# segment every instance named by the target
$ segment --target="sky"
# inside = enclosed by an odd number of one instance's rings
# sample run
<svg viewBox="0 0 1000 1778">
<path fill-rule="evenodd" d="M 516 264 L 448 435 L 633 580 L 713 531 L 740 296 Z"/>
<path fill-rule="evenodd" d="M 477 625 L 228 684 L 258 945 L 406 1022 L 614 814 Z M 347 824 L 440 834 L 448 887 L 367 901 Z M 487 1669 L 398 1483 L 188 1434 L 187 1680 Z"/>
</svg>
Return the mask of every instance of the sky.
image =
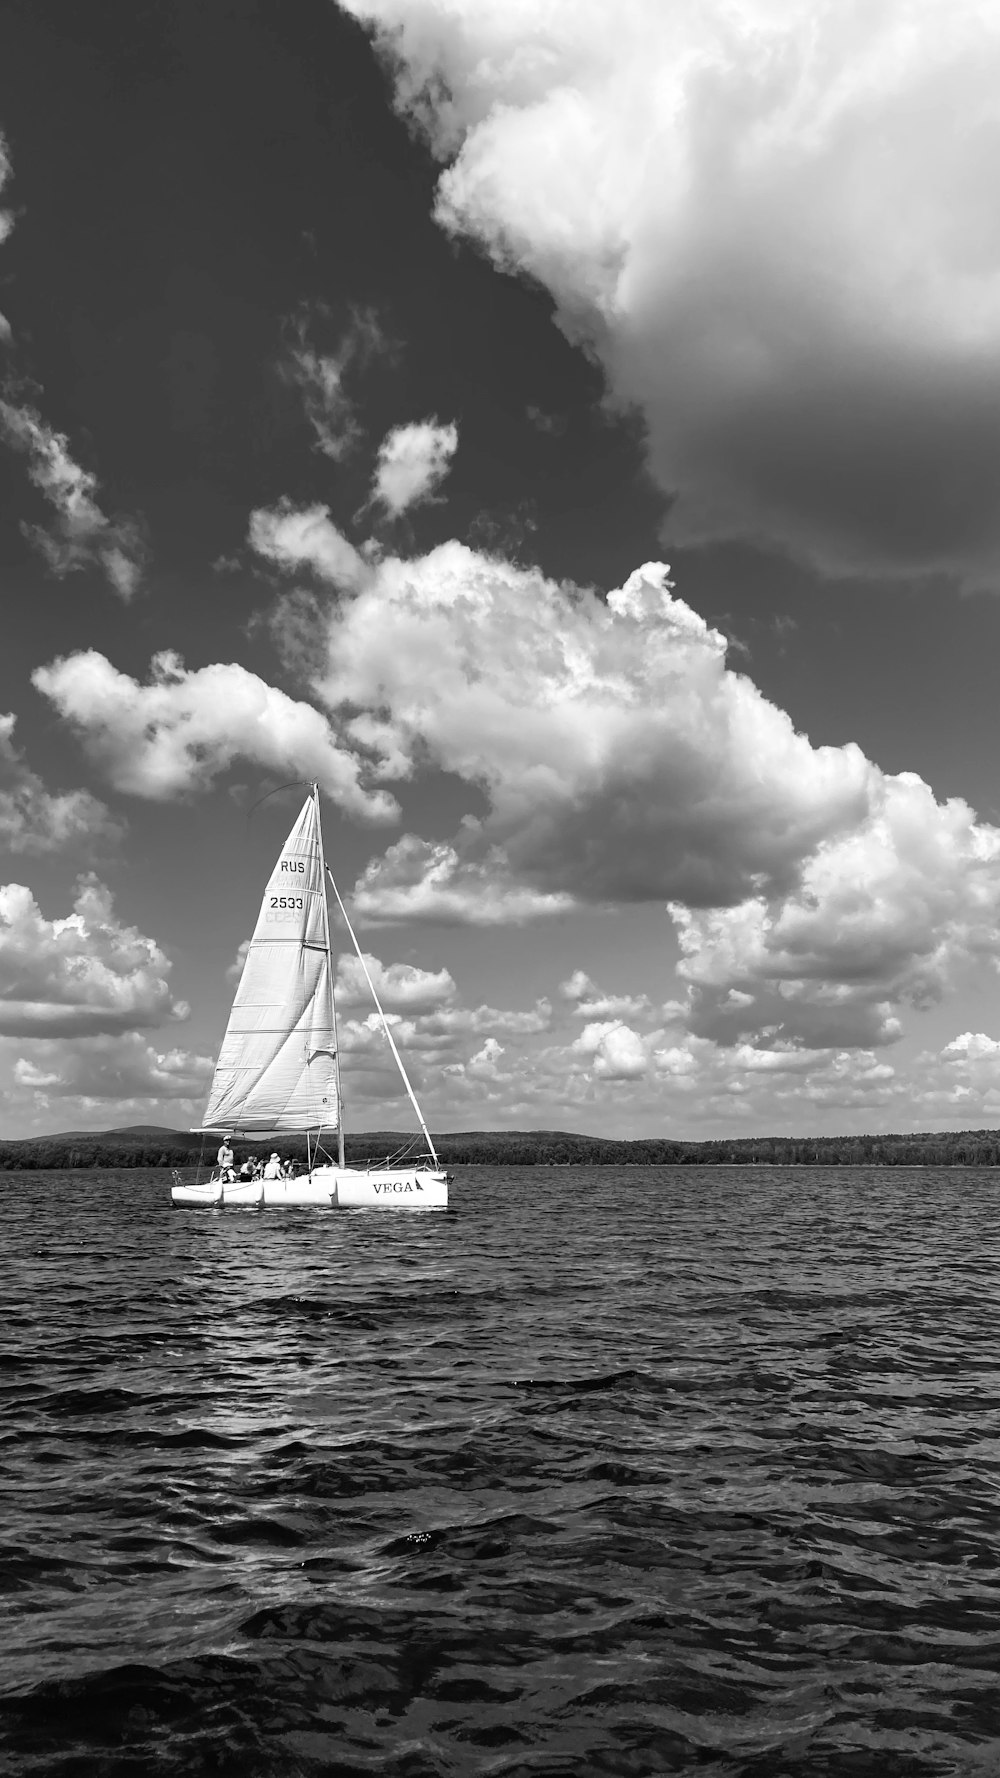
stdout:
<svg viewBox="0 0 1000 1778">
<path fill-rule="evenodd" d="M 309 781 L 321 785 L 327 853 L 431 1129 L 568 1129 L 621 1138 L 988 1128 L 1000 1119 L 1000 790 L 996 784 L 1000 594 L 1000 14 L 983 0 L 617 0 L 216 0 L 108 0 L 98 8 L 9 0 L 0 17 L 0 866 L 0 1136 L 198 1121 L 264 883 Z M 413 1120 L 347 938 L 335 929 L 346 1129 L 408 1128 Z"/>
</svg>

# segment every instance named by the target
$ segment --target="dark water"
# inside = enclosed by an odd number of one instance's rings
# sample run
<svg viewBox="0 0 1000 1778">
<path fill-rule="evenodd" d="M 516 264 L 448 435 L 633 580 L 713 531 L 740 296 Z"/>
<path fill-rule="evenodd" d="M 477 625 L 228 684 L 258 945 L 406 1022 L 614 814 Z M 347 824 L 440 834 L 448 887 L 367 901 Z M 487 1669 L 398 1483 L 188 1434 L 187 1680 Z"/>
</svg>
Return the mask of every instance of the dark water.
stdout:
<svg viewBox="0 0 1000 1778">
<path fill-rule="evenodd" d="M 0 1771 L 22 1774 L 400 1775 L 740 1774 L 744 1776 L 1000 1773 L 1000 1176 L 989 1171 L 487 1169 L 459 1170 L 454 1217 L 369 1213 L 170 1211 L 167 1173 L 1 1175 L 0 1338 L 5 1399 L 0 1435 Z"/>
</svg>

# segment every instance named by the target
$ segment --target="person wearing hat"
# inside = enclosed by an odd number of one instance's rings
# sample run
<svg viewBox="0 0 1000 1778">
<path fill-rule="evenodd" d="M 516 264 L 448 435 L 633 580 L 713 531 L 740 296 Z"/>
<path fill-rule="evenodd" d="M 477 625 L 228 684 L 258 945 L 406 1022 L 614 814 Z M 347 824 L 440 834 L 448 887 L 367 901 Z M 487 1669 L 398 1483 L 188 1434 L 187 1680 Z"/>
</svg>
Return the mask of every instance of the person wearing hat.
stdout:
<svg viewBox="0 0 1000 1778">
<path fill-rule="evenodd" d="M 265 1180 L 277 1180 L 282 1178 L 282 1167 L 279 1154 L 275 1151 L 271 1155 L 264 1169 L 263 1176 Z"/>
<path fill-rule="evenodd" d="M 234 1177 L 234 1152 L 231 1146 L 231 1135 L 227 1133 L 223 1138 L 217 1154 L 217 1163 L 223 1182 L 231 1183 Z"/>
</svg>

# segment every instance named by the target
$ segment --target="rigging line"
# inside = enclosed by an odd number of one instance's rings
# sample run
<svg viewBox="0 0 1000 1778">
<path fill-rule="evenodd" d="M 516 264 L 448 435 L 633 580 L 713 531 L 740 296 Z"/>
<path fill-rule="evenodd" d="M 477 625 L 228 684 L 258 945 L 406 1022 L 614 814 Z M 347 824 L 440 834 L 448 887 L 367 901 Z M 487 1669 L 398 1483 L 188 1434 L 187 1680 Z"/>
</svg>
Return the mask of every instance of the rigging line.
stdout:
<svg viewBox="0 0 1000 1778">
<path fill-rule="evenodd" d="M 313 792 L 322 892 L 322 914 L 327 956 L 327 986 L 334 1041 L 333 1057 L 337 1104 L 337 1131 L 338 1165 L 343 1167 L 345 1163 L 344 1109 L 339 1039 L 329 910 L 325 879 L 328 873 L 324 847 L 318 782 L 313 783 Z"/>
<path fill-rule="evenodd" d="M 374 1000 L 390 1047 L 430 1152 L 437 1170 L 440 1165 L 434 1145 L 408 1077 L 365 960 L 331 871 L 327 865 L 327 874 L 334 891 L 340 910 Z"/>
<path fill-rule="evenodd" d="M 295 780 L 288 783 L 277 786 L 266 792 L 259 798 L 254 803 L 247 812 L 246 818 L 248 823 L 256 809 L 266 800 L 284 791 L 294 788 L 312 788 L 311 782 L 300 780 Z"/>
</svg>

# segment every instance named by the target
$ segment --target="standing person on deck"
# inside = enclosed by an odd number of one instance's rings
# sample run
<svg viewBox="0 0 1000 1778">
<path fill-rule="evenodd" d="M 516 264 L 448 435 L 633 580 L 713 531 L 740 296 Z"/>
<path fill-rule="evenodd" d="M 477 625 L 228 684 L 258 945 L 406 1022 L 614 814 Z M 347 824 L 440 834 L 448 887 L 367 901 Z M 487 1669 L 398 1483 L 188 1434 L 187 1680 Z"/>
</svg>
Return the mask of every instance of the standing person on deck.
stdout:
<svg viewBox="0 0 1000 1778">
<path fill-rule="evenodd" d="M 217 1163 L 223 1181 L 231 1183 L 234 1177 L 234 1152 L 231 1146 L 231 1138 L 230 1134 L 225 1134 L 217 1154 Z"/>
</svg>

